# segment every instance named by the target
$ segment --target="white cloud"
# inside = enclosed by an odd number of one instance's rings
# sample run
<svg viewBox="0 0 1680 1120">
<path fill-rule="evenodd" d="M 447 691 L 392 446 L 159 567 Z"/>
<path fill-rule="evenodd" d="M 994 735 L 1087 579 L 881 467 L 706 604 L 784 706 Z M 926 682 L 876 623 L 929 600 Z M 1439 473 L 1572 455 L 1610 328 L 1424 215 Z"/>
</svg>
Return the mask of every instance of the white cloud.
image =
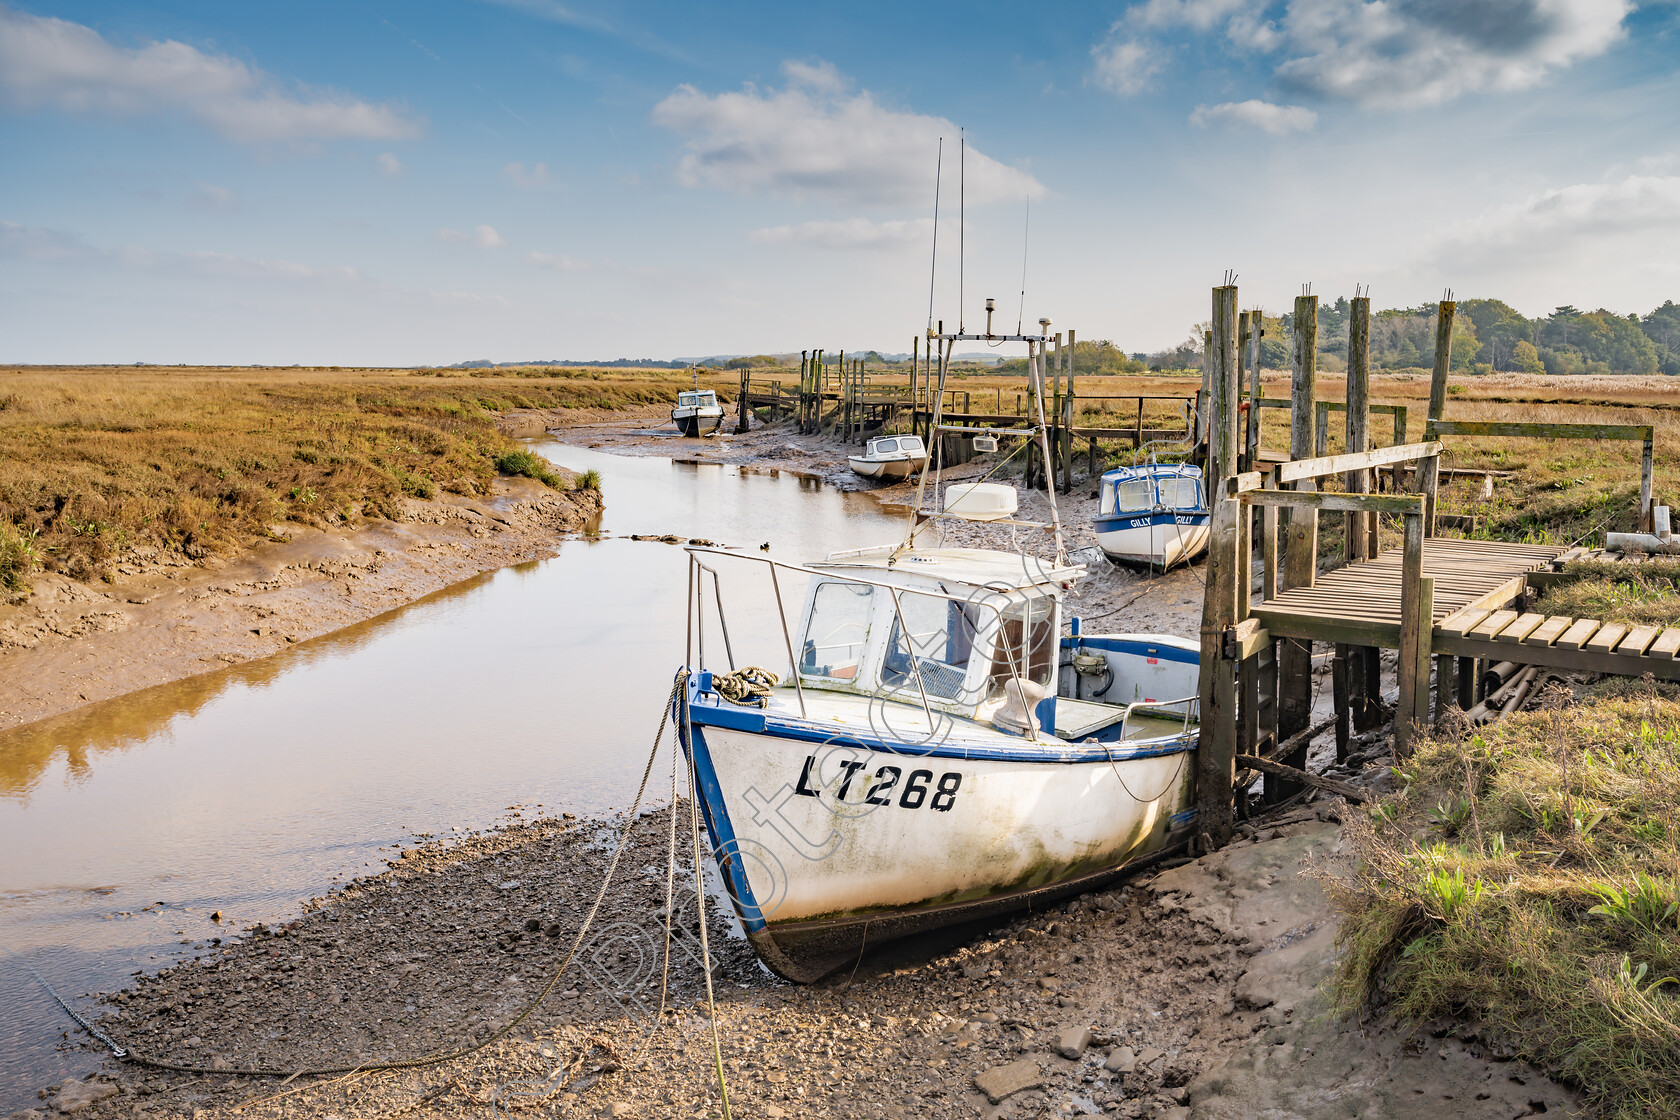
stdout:
<svg viewBox="0 0 1680 1120">
<path fill-rule="evenodd" d="M 653 109 L 654 122 L 688 138 L 676 174 L 687 186 L 707 186 L 743 194 L 769 194 L 798 199 L 816 198 L 850 206 L 930 205 L 933 195 L 936 145 L 944 137 L 947 163 L 954 162 L 958 128 L 946 119 L 883 107 L 867 90 L 847 96 L 840 73 L 826 63 L 789 62 L 783 69 L 789 83 L 780 91 L 748 85 L 739 91 L 710 95 L 684 84 Z M 1043 197 L 1046 188 L 1030 175 L 968 148 L 966 189 L 970 204 Z"/>
<path fill-rule="evenodd" d="M 403 174 L 404 168 L 397 156 L 390 152 L 378 153 L 375 158 L 377 166 L 382 173 L 391 177 L 397 177 Z"/>
<path fill-rule="evenodd" d="M 860 216 L 844 220 L 816 221 L 757 229 L 749 233 L 749 240 L 757 244 L 790 244 L 843 249 L 874 249 L 895 247 L 909 243 L 927 243 L 931 237 L 931 219 L 901 220 L 876 222 Z"/>
<path fill-rule="evenodd" d="M 1316 125 L 1317 113 L 1305 107 L 1273 104 L 1262 100 L 1253 99 L 1241 102 L 1233 102 L 1210 106 L 1197 106 L 1189 118 L 1192 125 L 1202 127 L 1217 123 L 1258 129 L 1273 135 L 1283 135 L 1297 131 L 1309 131 Z"/>
<path fill-rule="evenodd" d="M 1091 49 L 1095 63 L 1095 81 L 1099 86 L 1122 96 L 1135 95 L 1147 88 L 1151 80 L 1164 66 L 1163 48 L 1149 42 L 1133 38 L 1118 37 L 1111 33 L 1111 38 Z"/>
<path fill-rule="evenodd" d="M 0 219 L 0 257 L 15 257 L 38 261 L 62 260 L 83 255 L 91 250 L 80 239 L 66 233 Z"/>
<path fill-rule="evenodd" d="M 72 234 L 0 220 L 0 257 L 16 257 L 34 261 L 82 261 L 104 266 L 118 266 L 156 272 L 184 273 L 203 276 L 345 283 L 361 283 L 364 279 L 356 269 L 348 266 L 311 266 L 283 259 L 242 257 L 217 251 L 159 251 L 136 246 L 101 248 L 90 245 Z"/>
<path fill-rule="evenodd" d="M 201 181 L 195 184 L 194 194 L 189 198 L 188 203 L 191 208 L 205 212 L 220 213 L 234 212 L 238 207 L 238 196 L 230 189 Z"/>
<path fill-rule="evenodd" d="M 438 229 L 435 235 L 439 240 L 457 244 L 468 244 L 485 249 L 499 248 L 506 246 L 506 241 L 494 227 L 486 224 L 480 224 L 469 234 L 445 227 Z"/>
<path fill-rule="evenodd" d="M 564 254 L 555 255 L 534 251 L 525 254 L 526 261 L 536 266 L 564 272 L 586 272 L 596 270 L 594 263 L 586 259 L 575 258 Z"/>
<path fill-rule="evenodd" d="M 1267 0 L 1148 0 L 1129 9 L 1093 50 L 1096 83 L 1124 96 L 1142 91 L 1162 68 L 1165 47 L 1157 37 L 1176 31 L 1220 35 L 1239 52 L 1276 52 L 1275 75 L 1284 89 L 1373 106 L 1411 106 L 1441 103 L 1473 92 L 1518 90 L 1535 86 L 1553 72 L 1606 51 L 1625 35 L 1624 20 L 1635 7 L 1634 0 L 1290 0 L 1280 8 Z"/>
<path fill-rule="evenodd" d="M 0 104 L 20 111 L 45 107 L 71 112 L 134 114 L 175 110 L 197 117 L 228 138 L 243 142 L 404 138 L 418 135 L 424 122 L 397 107 L 371 103 L 335 92 L 300 88 L 295 96 L 282 91 L 273 79 L 231 56 L 207 54 L 178 41 L 152 42 L 137 48 L 116 47 L 88 26 L 50 17 L 40 17 L 0 5 Z"/>
<path fill-rule="evenodd" d="M 1456 225 L 1433 249 L 1433 257 L 1465 263 L 1532 261 L 1542 259 L 1573 260 L 1590 251 L 1605 251 L 1631 264 L 1640 259 L 1670 257 L 1680 248 L 1680 176 L 1629 175 L 1614 181 L 1576 184 L 1544 191 L 1516 203 L 1494 208 Z"/>
<path fill-rule="evenodd" d="M 503 167 L 503 174 L 517 186 L 523 189 L 541 189 L 548 185 L 550 176 L 545 164 L 540 162 L 528 169 L 520 162 L 510 162 Z"/>
</svg>

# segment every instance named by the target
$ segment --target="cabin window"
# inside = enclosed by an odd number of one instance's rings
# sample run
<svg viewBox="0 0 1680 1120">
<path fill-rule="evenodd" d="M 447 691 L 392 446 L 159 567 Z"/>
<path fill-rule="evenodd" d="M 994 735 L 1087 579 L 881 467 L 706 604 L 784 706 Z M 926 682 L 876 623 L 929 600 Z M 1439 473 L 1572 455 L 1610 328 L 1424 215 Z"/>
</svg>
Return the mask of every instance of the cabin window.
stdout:
<svg viewBox="0 0 1680 1120">
<path fill-rule="evenodd" d="M 1052 659 L 1057 645 L 1054 621 L 1054 601 L 1046 596 L 1017 602 L 1003 609 L 987 684 L 987 699 L 1003 696 L 1003 683 L 1013 678 L 1024 678 L 1045 686 L 1050 683 L 1053 666 Z"/>
<path fill-rule="evenodd" d="M 841 582 L 824 582 L 816 588 L 802 643 L 799 672 L 803 675 L 855 681 L 866 644 L 874 590 L 871 586 Z"/>
<path fill-rule="evenodd" d="M 1149 510 L 1155 506 L 1153 488 L 1148 479 L 1122 480 L 1116 484 L 1118 510 L 1123 511 Z"/>
<path fill-rule="evenodd" d="M 899 442 L 895 439 L 885 439 L 877 442 L 875 446 L 875 450 L 877 454 L 881 454 L 895 452 L 899 449 Z"/>
<path fill-rule="evenodd" d="M 918 681 L 928 696 L 951 700 L 961 699 L 979 614 L 976 607 L 940 597 L 904 592 L 900 593 L 882 673 L 882 684 L 916 689 Z"/>
<path fill-rule="evenodd" d="M 1200 487 L 1198 481 L 1191 477 L 1162 477 L 1158 482 L 1161 504 L 1168 508 L 1180 510 L 1192 510 L 1200 507 Z"/>
<path fill-rule="evenodd" d="M 919 437 L 901 437 L 899 441 L 899 449 L 906 452 L 919 452 L 923 450 L 923 446 Z"/>
</svg>

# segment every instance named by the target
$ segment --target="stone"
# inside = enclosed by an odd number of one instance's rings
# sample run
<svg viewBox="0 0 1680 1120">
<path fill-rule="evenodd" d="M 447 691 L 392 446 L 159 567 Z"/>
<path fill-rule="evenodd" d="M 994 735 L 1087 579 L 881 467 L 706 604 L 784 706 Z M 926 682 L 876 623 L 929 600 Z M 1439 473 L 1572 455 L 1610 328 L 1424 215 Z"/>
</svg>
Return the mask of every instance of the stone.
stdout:
<svg viewBox="0 0 1680 1120">
<path fill-rule="evenodd" d="M 779 1106 L 771 1104 L 765 1106 L 764 1115 L 772 1120 L 778 1120 L 787 1116 L 787 1112 Z"/>
<path fill-rule="evenodd" d="M 1068 1027 L 1058 1032 L 1053 1047 L 1058 1054 L 1070 1060 L 1078 1060 L 1092 1041 L 1092 1031 L 1087 1027 Z"/>
<path fill-rule="evenodd" d="M 72 1114 L 97 1102 L 117 1094 L 118 1089 L 116 1085 L 99 1081 L 94 1076 L 85 1081 L 73 1079 L 67 1080 L 52 1102 L 52 1107 L 57 1111 L 64 1114 Z"/>
<path fill-rule="evenodd" d="M 1137 1055 L 1137 1064 L 1143 1066 L 1150 1065 L 1165 1056 L 1165 1052 L 1159 1048 L 1151 1047 L 1145 1047 Z"/>
<path fill-rule="evenodd" d="M 1059 981 L 1051 977 L 1040 977 L 1037 982 L 1040 988 L 1047 991 L 1055 991 L 1059 986 Z"/>
<path fill-rule="evenodd" d="M 1030 1059 L 1023 1059 L 1005 1065 L 991 1068 L 975 1076 L 975 1084 L 987 1097 L 990 1102 L 995 1105 L 1014 1093 L 1041 1087 L 1044 1082 L 1037 1063 Z"/>
<path fill-rule="evenodd" d="M 624 1101 L 611 1102 L 609 1109 L 609 1115 L 614 1118 L 623 1118 L 636 1116 L 637 1108 L 633 1103 Z"/>
<path fill-rule="evenodd" d="M 1104 1068 L 1112 1072 L 1123 1073 L 1130 1073 L 1136 1068 L 1137 1057 L 1134 1051 L 1129 1046 L 1119 1046 L 1110 1052 L 1104 1064 Z"/>
</svg>

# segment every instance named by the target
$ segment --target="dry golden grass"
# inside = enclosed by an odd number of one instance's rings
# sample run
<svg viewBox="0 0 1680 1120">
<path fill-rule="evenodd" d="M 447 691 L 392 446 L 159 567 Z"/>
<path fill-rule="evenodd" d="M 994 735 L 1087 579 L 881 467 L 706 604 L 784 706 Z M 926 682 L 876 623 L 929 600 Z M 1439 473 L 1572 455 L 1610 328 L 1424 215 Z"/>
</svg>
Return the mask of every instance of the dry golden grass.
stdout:
<svg viewBox="0 0 1680 1120">
<path fill-rule="evenodd" d="M 440 488 L 482 494 L 496 471 L 495 460 L 514 445 L 495 428 L 495 413 L 514 408 L 623 408 L 670 400 L 686 380 L 669 371 L 516 370 L 450 371 L 132 367 L 68 368 L 0 367 L 0 585 L 16 589 L 37 564 L 84 580 L 108 574 L 114 561 L 138 548 L 178 549 L 191 557 L 236 551 L 287 520 L 320 525 L 391 515 L 402 495 L 430 497 Z"/>
</svg>

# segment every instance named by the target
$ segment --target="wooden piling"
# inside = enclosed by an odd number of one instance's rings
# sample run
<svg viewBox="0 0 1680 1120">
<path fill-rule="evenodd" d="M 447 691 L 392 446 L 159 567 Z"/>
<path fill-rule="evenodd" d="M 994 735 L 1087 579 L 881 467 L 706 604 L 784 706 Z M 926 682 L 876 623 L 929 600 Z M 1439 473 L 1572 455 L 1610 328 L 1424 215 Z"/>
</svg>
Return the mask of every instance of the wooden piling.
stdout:
<svg viewBox="0 0 1680 1120">
<path fill-rule="evenodd" d="M 1237 622 L 1238 512 L 1243 504 L 1224 495 L 1224 478 L 1233 473 L 1238 445 L 1237 288 L 1223 285 L 1212 292 L 1212 324 L 1203 369 L 1208 388 L 1208 492 L 1212 511 L 1203 617 L 1200 633 L 1200 724 L 1198 756 L 1198 827 L 1204 847 L 1217 847 L 1228 841 L 1233 825 L 1233 791 L 1238 728 L 1237 697 L 1237 664 L 1225 650 L 1225 634 Z"/>
<path fill-rule="evenodd" d="M 1369 356 L 1370 302 L 1368 297 L 1357 297 L 1353 300 L 1349 323 L 1349 339 L 1346 384 L 1346 443 L 1343 453 L 1352 454 L 1369 451 Z M 1346 514 L 1344 556 L 1348 562 L 1370 559 L 1366 521 L 1368 514 L 1351 512 Z M 1370 490 L 1368 470 L 1357 470 L 1346 473 L 1345 488 L 1348 493 L 1366 493 Z"/>
<path fill-rule="evenodd" d="M 1456 308 L 1456 301 L 1444 300 L 1438 305 L 1436 330 L 1435 351 L 1427 418 L 1431 420 L 1443 420 L 1451 360 L 1452 333 Z M 1423 462 L 1417 474 L 1416 490 L 1425 496 L 1424 532 L 1427 537 L 1434 537 L 1436 529 L 1436 511 L 1439 471 L 1439 457 L 1430 457 Z"/>
<path fill-rule="evenodd" d="M 1245 458 L 1246 470 L 1256 469 L 1261 439 L 1260 417 L 1261 413 L 1259 402 L 1263 396 L 1261 381 L 1261 342 L 1263 335 L 1263 313 L 1257 309 L 1249 312 L 1249 325 L 1247 335 L 1247 363 L 1249 374 L 1249 411 L 1246 429 Z"/>
<path fill-rule="evenodd" d="M 1296 298 L 1293 319 L 1290 456 L 1294 461 L 1314 457 L 1318 297 L 1308 295 Z M 1313 684 L 1312 642 L 1288 638 L 1278 643 L 1277 656 L 1279 688 L 1278 733 L 1280 742 L 1308 728 L 1311 717 Z M 1286 510 L 1284 569 L 1278 581 L 1281 590 L 1309 587 L 1315 582 L 1318 544 L 1318 511 L 1299 507 Z M 1292 796 L 1298 789 L 1286 778 L 1268 775 L 1263 786 L 1265 799 L 1272 802 Z M 1306 751 L 1304 747 L 1279 761 L 1299 769 L 1305 769 Z M 1302 480 L 1293 484 L 1295 490 L 1316 490 L 1314 480 Z"/>
<path fill-rule="evenodd" d="M 1070 328 L 1067 333 L 1067 348 L 1063 359 L 1066 378 L 1066 393 L 1062 410 L 1061 447 L 1059 453 L 1061 457 L 1063 471 L 1061 489 L 1064 493 L 1071 490 L 1072 476 L 1074 399 L 1075 401 L 1074 376 L 1075 332 Z"/>
<path fill-rule="evenodd" d="M 740 376 L 740 381 L 738 401 L 738 420 L 736 433 L 740 434 L 748 432 L 748 400 L 750 385 L 750 378 L 748 370 L 742 369 Z"/>
</svg>

